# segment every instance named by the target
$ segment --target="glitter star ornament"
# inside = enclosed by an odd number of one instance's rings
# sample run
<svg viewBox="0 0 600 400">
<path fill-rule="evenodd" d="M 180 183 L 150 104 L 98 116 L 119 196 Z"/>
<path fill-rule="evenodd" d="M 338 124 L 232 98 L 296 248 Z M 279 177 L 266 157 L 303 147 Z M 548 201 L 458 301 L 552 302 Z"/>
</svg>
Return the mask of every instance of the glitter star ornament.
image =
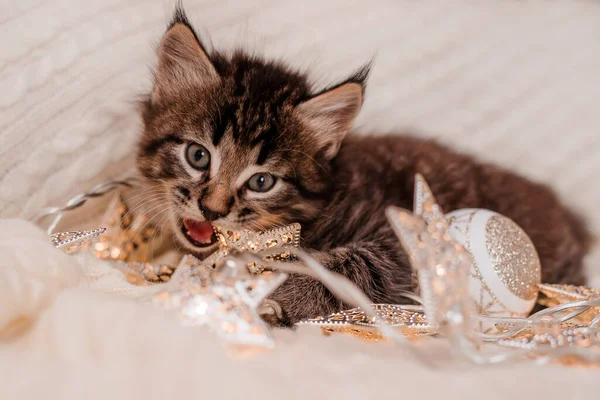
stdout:
<svg viewBox="0 0 600 400">
<path fill-rule="evenodd" d="M 169 289 L 156 295 L 153 300 L 154 303 L 166 309 L 176 310 L 184 324 L 190 326 L 207 326 L 228 344 L 272 348 L 275 344 L 267 326 L 258 313 L 258 309 L 267 296 L 279 286 L 288 276 L 281 273 L 268 272 L 258 275 L 250 275 L 245 264 L 238 260 L 228 258 L 218 270 L 213 270 L 205 266 L 197 267 L 193 258 L 189 257 L 183 260 L 169 285 L 174 286 L 174 290 Z M 193 278 L 188 279 L 193 268 Z M 199 269 L 203 274 L 198 274 Z"/>
<path fill-rule="evenodd" d="M 426 182 L 422 175 L 416 174 L 415 181 L 414 213 L 394 207 L 390 207 L 386 210 L 386 214 L 396 234 L 399 238 L 408 254 L 412 265 L 418 277 L 418 289 L 423 299 L 425 313 L 430 324 L 437 326 L 441 324 L 449 324 L 455 327 L 461 326 L 467 322 L 462 316 L 469 315 L 470 310 L 466 309 L 468 304 L 467 278 L 471 262 L 471 256 L 465 248 L 452 240 L 448 233 L 449 225 Z"/>
<path fill-rule="evenodd" d="M 97 228 L 97 229 L 85 231 L 72 231 L 56 233 L 51 236 L 52 242 L 54 246 L 70 254 L 76 252 L 93 241 L 98 237 L 105 232 L 105 228 Z"/>
<path fill-rule="evenodd" d="M 539 303 L 548 307 L 552 307 L 573 302 L 589 300 L 600 299 L 600 290 L 581 286 L 554 284 L 539 284 L 538 286 L 540 291 L 544 296 L 538 300 Z M 588 324 L 600 314 L 600 304 L 599 306 L 593 307 L 579 315 L 576 318 L 584 324 Z"/>
<path fill-rule="evenodd" d="M 381 321 L 385 321 L 390 326 L 410 338 L 416 338 L 437 333 L 437 329 L 428 323 L 423 311 L 415 309 L 413 306 L 407 306 L 387 304 L 372 304 L 378 317 L 370 317 L 359 308 L 355 308 L 331 314 L 327 316 L 308 319 L 298 322 L 297 325 L 318 326 L 325 335 L 331 335 L 335 333 L 345 334 L 360 338 L 366 341 L 385 341 L 388 339 L 380 332 Z"/>
<path fill-rule="evenodd" d="M 513 221 L 495 212 L 481 209 L 461 209 L 446 215 L 450 225 L 449 233 L 455 241 L 464 246 L 473 255 L 473 263 L 470 270 L 469 289 L 477 311 L 480 314 L 497 317 L 527 317 L 535 305 L 538 292 L 537 287 L 541 278 L 541 265 L 536 249 L 527 234 Z"/>
<path fill-rule="evenodd" d="M 223 259 L 233 251 L 247 251 L 253 253 L 257 253 L 261 251 L 276 248 L 282 251 L 263 257 L 266 262 L 281 261 L 291 261 L 293 258 L 287 249 L 299 247 L 301 226 L 297 222 L 289 225 L 269 230 L 257 232 L 249 230 L 235 231 L 217 228 L 216 231 L 220 245 L 218 250 L 201 263 L 214 268 L 219 261 Z M 249 263 L 248 268 L 252 273 L 258 274 L 265 270 L 262 266 L 255 263 Z"/>
</svg>

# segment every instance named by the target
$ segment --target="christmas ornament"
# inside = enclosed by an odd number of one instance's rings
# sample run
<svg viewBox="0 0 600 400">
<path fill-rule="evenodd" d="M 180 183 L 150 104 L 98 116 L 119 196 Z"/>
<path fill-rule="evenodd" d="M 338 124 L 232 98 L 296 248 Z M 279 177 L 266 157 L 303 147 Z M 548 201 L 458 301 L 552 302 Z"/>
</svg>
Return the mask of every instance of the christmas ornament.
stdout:
<svg viewBox="0 0 600 400">
<path fill-rule="evenodd" d="M 214 271 L 214 267 L 208 265 L 203 261 L 191 255 L 186 255 L 181 259 L 179 263 L 174 269 L 174 271 L 168 280 L 169 284 L 167 290 L 172 287 L 176 288 L 185 286 L 186 285 L 196 285 L 205 286 L 211 284 L 213 281 L 212 275 Z"/>
<path fill-rule="evenodd" d="M 535 347 L 545 340 L 550 341 L 548 332 L 544 332 L 544 336 L 535 336 L 535 341 L 523 342 L 523 338 L 515 339 L 512 335 L 525 334 L 528 328 L 543 326 L 550 331 L 563 327 L 573 313 L 569 313 L 568 304 L 559 306 L 555 309 L 542 310 L 528 319 L 473 314 L 470 306 L 472 302 L 467 290 L 468 272 L 473 263 L 472 258 L 464 256 L 465 248 L 450 236 L 451 227 L 443 215 L 423 177 L 417 174 L 415 181 L 415 189 L 414 214 L 392 207 L 387 210 L 387 216 L 408 253 L 412 264 L 418 275 L 419 292 L 423 297 L 424 308 L 427 319 L 434 327 L 439 326 L 439 333 L 450 338 L 457 351 L 478 364 L 492 364 L 508 361 L 524 355 L 545 357 L 543 362 L 550 362 L 567 354 L 572 357 L 583 357 L 586 361 L 598 359 L 598 354 L 594 355 L 594 349 L 598 350 L 595 341 L 593 347 L 582 349 L 579 345 L 565 353 L 562 348 Z M 557 343 L 576 341 L 582 345 L 596 333 L 588 330 L 563 331 L 561 338 Z M 503 352 L 487 355 L 480 352 L 483 344 L 480 340 L 505 346 L 520 343 L 520 352 Z M 505 324 L 509 321 L 515 321 L 509 333 L 481 333 L 482 324 L 493 325 L 500 321 Z M 577 306 L 590 308 L 596 304 L 592 301 Z M 532 343 L 537 344 L 527 351 L 527 346 Z"/>
<path fill-rule="evenodd" d="M 206 325 L 218 334 L 227 343 L 235 345 L 248 345 L 272 348 L 275 344 L 267 326 L 259 316 L 258 309 L 265 298 L 287 278 L 285 274 L 269 272 L 259 275 L 252 276 L 245 269 L 245 265 L 233 261 L 229 262 L 225 261 L 224 265 L 217 270 L 213 270 L 201 264 L 196 264 L 194 258 L 186 257 L 180 265 L 182 271 L 194 269 L 196 280 L 186 282 L 172 290 L 167 290 L 156 295 L 153 299 L 154 303 L 166 309 L 177 310 L 183 323 L 189 326 L 199 326 Z M 182 273 L 178 271 L 178 275 L 174 276 L 173 283 L 180 281 Z M 198 270 L 202 271 L 201 277 L 197 274 Z"/>
<path fill-rule="evenodd" d="M 218 227 L 215 228 L 219 244 L 219 249 L 204 260 L 203 264 L 214 268 L 217 263 L 225 257 L 234 251 L 257 253 L 264 250 L 277 248 L 282 250 L 276 253 L 265 256 L 264 260 L 268 262 L 279 261 L 291 261 L 293 258 L 287 249 L 292 248 L 296 248 L 299 246 L 301 226 L 297 222 L 289 225 L 269 230 L 258 232 L 249 230 L 235 231 L 222 229 Z M 253 262 L 248 265 L 250 272 L 258 274 L 264 271 L 264 267 Z"/>
<path fill-rule="evenodd" d="M 540 357 L 544 356 L 546 351 L 550 352 L 554 349 L 558 349 L 566 347 L 578 347 L 580 351 L 565 357 L 557 357 L 556 362 L 570 364 L 589 364 L 582 350 L 587 350 L 591 352 L 600 352 L 600 329 L 577 325 L 572 323 L 563 323 L 557 324 L 528 327 L 519 332 L 505 339 L 501 339 L 496 342 L 496 345 L 518 349 L 535 350 L 535 357 Z M 595 366 L 600 366 L 596 361 Z"/>
<path fill-rule="evenodd" d="M 118 262 L 116 265 L 125 275 L 129 283 L 141 286 L 149 285 L 151 284 L 168 282 L 171 278 L 175 268 L 165 264 L 156 265 L 144 262 Z"/>
<path fill-rule="evenodd" d="M 457 328 L 454 324 L 461 325 L 467 322 L 465 319 L 449 321 L 450 316 L 460 311 L 468 315 L 468 303 L 464 300 L 468 297 L 467 286 L 467 276 L 471 263 L 471 257 L 464 247 L 452 240 L 448 233 L 449 225 L 422 175 L 416 174 L 415 182 L 414 214 L 398 208 L 391 207 L 386 210 L 386 214 L 395 232 L 400 239 L 410 258 L 412 267 L 417 273 L 419 287 L 428 321 L 434 326 L 444 323 L 452 329 Z"/>
<path fill-rule="evenodd" d="M 257 253 L 264 250 L 278 249 L 262 258 L 267 262 L 278 262 L 293 261 L 294 257 L 290 253 L 290 248 L 298 248 L 300 237 L 300 224 L 295 223 L 290 225 L 260 232 L 245 230 L 241 231 L 223 230 L 217 227 L 215 229 L 219 243 L 219 248 L 204 260 L 200 260 L 190 255 L 184 257 L 176 268 L 165 265 L 156 266 L 149 263 L 135 262 L 120 263 L 120 268 L 127 276 L 129 281 L 136 284 L 159 283 L 166 282 L 174 278 L 181 282 L 192 279 L 198 275 L 204 275 L 206 270 L 217 269 L 219 263 L 232 253 L 246 251 L 252 253 Z M 246 265 L 248 271 L 254 274 L 259 274 L 265 271 L 263 266 L 253 261 Z M 178 278 L 170 276 L 177 270 Z"/>
<path fill-rule="evenodd" d="M 101 227 L 93 230 L 83 231 L 72 231 L 56 233 L 51 235 L 52 242 L 55 247 L 61 249 L 67 253 L 74 253 L 86 245 L 105 232 L 106 229 Z"/>
<path fill-rule="evenodd" d="M 540 298 L 537 302 L 548 307 L 553 307 L 558 305 L 581 301 L 589 301 L 591 300 L 600 299 L 600 290 L 590 288 L 581 286 L 553 284 L 539 284 L 538 286 L 540 291 L 545 297 Z M 576 318 L 583 323 L 590 324 L 600 313 L 600 304 L 576 316 Z"/>
<path fill-rule="evenodd" d="M 320 327 L 322 331 L 325 335 L 330 335 L 336 333 L 346 334 L 360 338 L 367 341 L 384 341 L 389 340 L 380 332 L 381 320 L 385 321 L 389 326 L 410 338 L 416 338 L 422 336 L 435 334 L 437 330 L 427 322 L 423 311 L 414 306 L 406 306 L 387 304 L 373 304 L 372 306 L 377 313 L 377 317 L 370 317 L 361 308 L 356 308 L 331 314 L 327 316 L 308 319 L 298 322 L 297 325 L 310 325 Z"/>
<path fill-rule="evenodd" d="M 466 248 L 471 254 L 473 258 L 469 279 L 469 292 L 479 314 L 503 317 L 526 317 L 535 305 L 538 291 L 537 286 L 541 278 L 541 265 L 535 248 L 529 237 L 516 223 L 497 213 L 481 209 L 461 209 L 445 215 L 450 225 L 448 232 L 452 238 Z"/>
</svg>

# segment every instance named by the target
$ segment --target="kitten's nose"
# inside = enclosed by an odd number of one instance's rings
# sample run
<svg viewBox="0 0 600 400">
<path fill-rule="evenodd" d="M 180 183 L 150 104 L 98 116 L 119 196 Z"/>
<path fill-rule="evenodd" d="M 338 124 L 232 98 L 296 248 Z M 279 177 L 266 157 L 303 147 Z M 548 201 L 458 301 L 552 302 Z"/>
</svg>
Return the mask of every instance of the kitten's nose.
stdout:
<svg viewBox="0 0 600 400">
<path fill-rule="evenodd" d="M 198 203 L 200 211 L 201 211 L 206 220 L 211 222 L 216 220 L 222 217 L 225 214 L 222 212 L 216 211 L 209 208 L 205 206 L 202 202 L 203 201 L 199 201 Z"/>
<path fill-rule="evenodd" d="M 228 187 L 228 186 L 220 182 L 216 182 L 205 189 L 198 200 L 198 205 L 206 220 L 211 221 L 211 222 L 224 217 L 229 214 L 229 212 L 234 200 Z"/>
</svg>

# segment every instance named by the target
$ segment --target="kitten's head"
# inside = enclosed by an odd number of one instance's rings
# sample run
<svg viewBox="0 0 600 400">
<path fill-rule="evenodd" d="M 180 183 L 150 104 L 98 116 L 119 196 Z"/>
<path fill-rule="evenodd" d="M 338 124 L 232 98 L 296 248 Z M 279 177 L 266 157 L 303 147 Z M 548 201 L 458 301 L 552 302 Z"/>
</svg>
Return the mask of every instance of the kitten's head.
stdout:
<svg viewBox="0 0 600 400">
<path fill-rule="evenodd" d="M 315 218 L 330 188 L 328 177 L 330 163 L 361 106 L 367 69 L 365 68 L 343 83 L 316 94 L 311 94 L 305 77 L 274 62 L 266 62 L 239 52 L 227 57 L 215 52 L 208 54 L 182 11 L 178 10 L 158 49 L 158 60 L 153 90 L 143 105 L 144 132 L 139 146 L 137 164 L 141 173 L 154 188 L 150 195 L 160 192 L 176 236 L 185 247 L 197 253 L 212 251 L 215 245 L 213 225 L 229 228 L 264 229 L 292 222 L 305 222 Z"/>
</svg>

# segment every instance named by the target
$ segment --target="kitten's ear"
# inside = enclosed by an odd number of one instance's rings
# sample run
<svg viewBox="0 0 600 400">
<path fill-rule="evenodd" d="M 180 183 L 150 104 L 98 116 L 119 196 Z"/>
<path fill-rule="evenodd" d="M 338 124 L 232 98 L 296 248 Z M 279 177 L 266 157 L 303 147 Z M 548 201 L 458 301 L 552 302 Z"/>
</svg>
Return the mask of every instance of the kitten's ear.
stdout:
<svg viewBox="0 0 600 400">
<path fill-rule="evenodd" d="M 219 76 L 213 65 L 202 44 L 199 40 L 182 9 L 178 7 L 171 24 L 160 43 L 158 51 L 158 61 L 151 101 L 156 102 L 172 93 L 179 92 L 193 86 L 201 86 L 218 80 Z"/>
<path fill-rule="evenodd" d="M 351 81 L 338 86 L 332 89 L 318 95 L 298 105 L 296 110 L 301 119 L 310 126 L 313 133 L 313 137 L 324 152 L 326 158 L 331 160 L 337 153 L 342 141 L 350 128 L 362 105 L 364 87 L 362 82 L 357 82 Z"/>
</svg>

